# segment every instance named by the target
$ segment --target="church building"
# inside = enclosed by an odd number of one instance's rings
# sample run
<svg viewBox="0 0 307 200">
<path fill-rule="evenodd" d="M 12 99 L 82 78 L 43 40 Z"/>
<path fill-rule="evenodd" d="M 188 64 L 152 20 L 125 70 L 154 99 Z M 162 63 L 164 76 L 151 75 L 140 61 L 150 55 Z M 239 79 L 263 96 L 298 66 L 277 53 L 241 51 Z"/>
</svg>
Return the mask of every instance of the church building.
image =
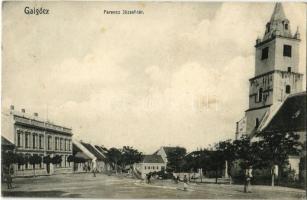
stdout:
<svg viewBox="0 0 307 200">
<path fill-rule="evenodd" d="M 285 14 L 281 3 L 276 3 L 273 13 L 270 20 L 265 27 L 265 32 L 263 37 L 256 40 L 255 49 L 256 47 L 255 60 L 255 70 L 254 77 L 249 79 L 249 107 L 245 112 L 245 117 L 237 123 L 236 134 L 236 140 L 244 134 L 252 136 L 256 133 L 260 126 L 264 124 L 279 108 L 289 95 L 295 94 L 303 91 L 303 74 L 299 73 L 299 56 L 300 34 L 298 28 L 293 35 L 291 31 L 290 23 Z"/>
</svg>

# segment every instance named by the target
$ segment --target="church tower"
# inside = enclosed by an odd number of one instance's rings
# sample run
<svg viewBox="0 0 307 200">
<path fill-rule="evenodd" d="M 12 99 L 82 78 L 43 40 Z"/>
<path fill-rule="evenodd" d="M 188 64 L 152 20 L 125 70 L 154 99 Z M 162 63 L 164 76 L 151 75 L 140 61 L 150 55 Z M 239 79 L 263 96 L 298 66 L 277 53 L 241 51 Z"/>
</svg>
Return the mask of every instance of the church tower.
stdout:
<svg viewBox="0 0 307 200">
<path fill-rule="evenodd" d="M 299 50 L 300 36 L 298 27 L 295 34 L 291 34 L 290 22 L 286 17 L 281 3 L 276 3 L 273 13 L 270 20 L 266 25 L 264 35 L 262 39 L 258 38 L 255 46 L 256 50 L 255 59 L 255 74 L 253 78 L 249 79 L 249 108 L 245 112 L 246 122 L 246 126 L 245 128 L 246 134 L 251 135 L 256 131 L 260 124 L 264 122 L 266 116 L 273 112 L 276 106 L 280 105 L 285 100 L 288 95 L 302 91 L 302 84 L 303 74 L 298 73 L 299 59 Z"/>
</svg>

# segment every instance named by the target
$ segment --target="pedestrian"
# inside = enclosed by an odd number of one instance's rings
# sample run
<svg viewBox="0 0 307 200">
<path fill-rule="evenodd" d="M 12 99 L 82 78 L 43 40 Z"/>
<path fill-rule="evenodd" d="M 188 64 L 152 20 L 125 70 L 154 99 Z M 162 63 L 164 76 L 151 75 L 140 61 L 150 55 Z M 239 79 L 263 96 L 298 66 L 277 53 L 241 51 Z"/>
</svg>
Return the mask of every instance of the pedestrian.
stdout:
<svg viewBox="0 0 307 200">
<path fill-rule="evenodd" d="M 150 184 L 151 183 L 150 178 L 151 180 L 151 173 L 149 173 L 146 175 L 147 179 L 147 183 Z"/>
<path fill-rule="evenodd" d="M 249 168 L 245 170 L 245 177 L 244 192 L 246 193 L 250 193 L 251 191 L 251 185 L 252 171 L 252 167 L 250 166 Z"/>
<path fill-rule="evenodd" d="M 93 160 L 92 163 L 92 167 L 93 177 L 97 177 L 96 176 L 97 167 L 96 160 Z"/>
<path fill-rule="evenodd" d="M 91 170 L 91 169 L 90 165 L 88 165 L 87 170 L 89 173 Z"/>
<path fill-rule="evenodd" d="M 185 192 L 187 189 L 188 180 L 186 175 L 184 175 L 183 182 L 183 188 Z"/>
<path fill-rule="evenodd" d="M 173 180 L 175 184 L 176 183 L 177 185 L 178 181 L 177 183 L 177 177 L 175 176 L 173 176 Z"/>
<path fill-rule="evenodd" d="M 8 173 L 6 177 L 7 187 L 8 189 L 12 189 L 12 177 L 10 173 Z"/>
<path fill-rule="evenodd" d="M 96 170 L 97 169 L 93 168 L 92 173 L 93 173 L 93 177 L 96 177 Z"/>
</svg>

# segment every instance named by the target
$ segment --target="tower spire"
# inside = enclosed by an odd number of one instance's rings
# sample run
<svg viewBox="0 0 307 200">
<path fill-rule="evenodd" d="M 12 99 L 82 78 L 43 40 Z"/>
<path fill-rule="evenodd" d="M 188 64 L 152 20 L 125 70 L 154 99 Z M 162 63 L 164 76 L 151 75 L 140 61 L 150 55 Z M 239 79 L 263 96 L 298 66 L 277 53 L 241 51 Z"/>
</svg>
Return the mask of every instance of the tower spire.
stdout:
<svg viewBox="0 0 307 200">
<path fill-rule="evenodd" d="M 286 18 L 283 7 L 281 2 L 277 2 L 275 5 L 275 7 L 273 13 L 271 17 L 271 21 L 270 19 L 271 22 L 279 20 L 285 20 Z"/>
<path fill-rule="evenodd" d="M 263 39 L 263 41 L 273 38 L 277 36 L 287 37 L 288 38 L 292 38 L 291 30 L 290 27 L 290 23 L 286 16 L 281 2 L 279 2 L 275 4 L 274 10 L 271 17 L 270 21 L 266 24 L 266 28 L 265 33 Z"/>
</svg>

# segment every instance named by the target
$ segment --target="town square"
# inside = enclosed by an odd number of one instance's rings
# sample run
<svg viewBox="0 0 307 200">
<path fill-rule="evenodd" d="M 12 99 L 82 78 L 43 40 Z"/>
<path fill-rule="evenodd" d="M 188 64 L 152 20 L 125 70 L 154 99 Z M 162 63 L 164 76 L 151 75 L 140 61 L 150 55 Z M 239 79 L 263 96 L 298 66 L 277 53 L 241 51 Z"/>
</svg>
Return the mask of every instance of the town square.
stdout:
<svg viewBox="0 0 307 200">
<path fill-rule="evenodd" d="M 34 197 L 45 198 L 170 199 L 306 199 L 306 8 L 306 4 L 282 2 L 259 3 L 253 2 L 100 2 L 3 2 L 3 44 L 1 126 L 1 192 L 3 198 Z"/>
<path fill-rule="evenodd" d="M 297 189 L 281 187 L 276 187 L 272 189 L 270 186 L 253 186 L 252 193 L 244 193 L 241 185 L 218 184 L 210 183 L 209 179 L 207 183 L 191 183 L 187 192 L 180 189 L 182 185 L 173 183 L 170 181 L 156 181 L 151 184 L 147 184 L 141 181 L 127 177 L 117 176 L 109 176 L 105 174 L 100 174 L 94 177 L 90 174 L 68 174 L 63 176 L 57 175 L 50 177 L 27 178 L 21 179 L 16 182 L 16 188 L 13 190 L 3 190 L 3 197 L 46 197 L 85 198 L 118 198 L 122 199 L 127 198 L 135 199 L 154 198 L 158 196 L 162 199 L 172 198 L 173 199 L 257 199 L 264 199 L 268 198 L 273 199 L 289 199 L 293 198 L 298 199 L 304 199 L 306 196 L 305 191 Z M 33 184 L 26 184 L 29 180 Z M 82 187 L 80 187 L 80 182 L 82 182 Z M 49 187 L 51 183 L 53 186 Z"/>
</svg>

